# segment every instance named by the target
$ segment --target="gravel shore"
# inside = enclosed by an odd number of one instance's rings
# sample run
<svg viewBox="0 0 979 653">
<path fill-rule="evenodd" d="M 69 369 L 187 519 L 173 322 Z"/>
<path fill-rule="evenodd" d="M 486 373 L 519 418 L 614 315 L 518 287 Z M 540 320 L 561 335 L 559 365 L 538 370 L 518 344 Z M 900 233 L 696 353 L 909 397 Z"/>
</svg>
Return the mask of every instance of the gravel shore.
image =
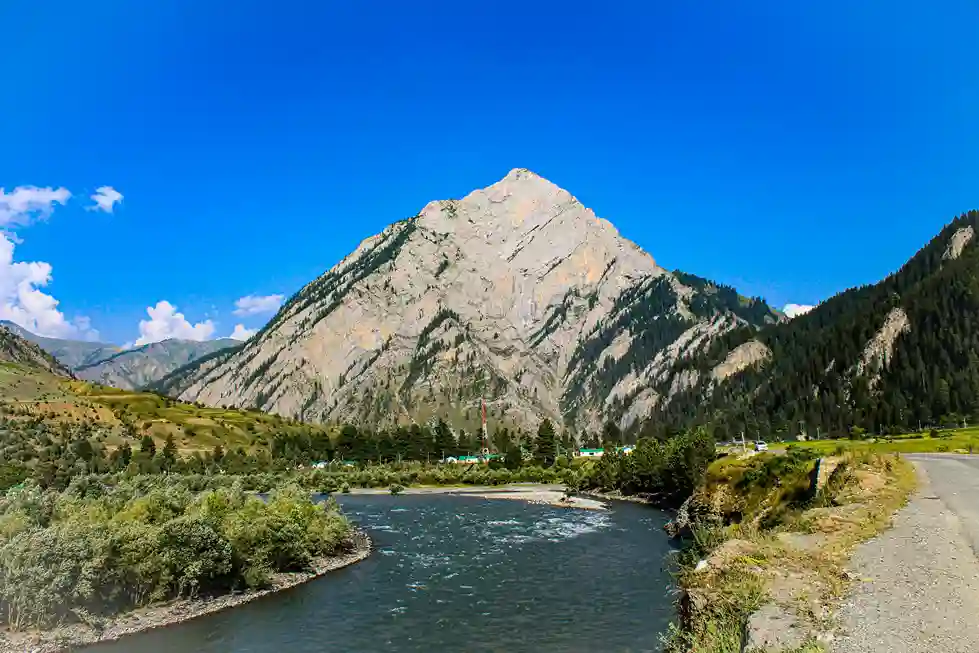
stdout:
<svg viewBox="0 0 979 653">
<path fill-rule="evenodd" d="M 545 484 L 517 483 L 498 486 L 481 486 L 413 487 L 405 488 L 401 494 L 420 495 L 447 494 L 488 499 L 503 499 L 518 500 L 536 504 L 582 509 L 601 510 L 608 509 L 603 502 L 595 499 L 576 496 L 566 497 L 563 486 L 559 484 Z M 384 488 L 353 488 L 350 494 L 389 494 L 389 490 Z"/>
<path fill-rule="evenodd" d="M 372 544 L 367 534 L 357 533 L 354 538 L 353 547 L 349 553 L 315 560 L 310 571 L 294 573 L 281 573 L 273 576 L 271 589 L 236 593 L 203 599 L 183 599 L 146 607 L 115 617 L 100 631 L 83 624 L 73 624 L 46 631 L 20 633 L 0 632 L 0 653 L 61 653 L 96 643 L 117 640 L 131 634 L 172 625 L 241 605 L 279 591 L 294 587 L 330 572 L 363 560 L 371 554 Z"/>
<path fill-rule="evenodd" d="M 839 619 L 843 632 L 832 650 L 838 653 L 975 653 L 979 647 L 979 565 L 974 550 L 979 532 L 979 456 L 970 459 L 951 456 L 907 456 L 915 463 L 919 477 L 919 491 L 895 517 L 893 528 L 857 548 L 850 565 L 858 580 L 853 592 L 840 609 Z"/>
</svg>

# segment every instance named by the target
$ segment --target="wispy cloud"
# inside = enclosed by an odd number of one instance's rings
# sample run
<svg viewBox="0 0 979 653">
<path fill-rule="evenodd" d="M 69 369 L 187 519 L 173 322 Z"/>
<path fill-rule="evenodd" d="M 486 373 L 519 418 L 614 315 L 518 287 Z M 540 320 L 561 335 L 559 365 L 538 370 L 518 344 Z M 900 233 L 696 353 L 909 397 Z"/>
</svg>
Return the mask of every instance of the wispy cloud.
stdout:
<svg viewBox="0 0 979 653">
<path fill-rule="evenodd" d="M 122 202 L 124 196 L 111 186 L 102 186 L 97 188 L 95 193 L 89 197 L 96 203 L 88 208 L 90 210 L 101 211 L 112 214 L 115 205 Z"/>
<path fill-rule="evenodd" d="M 0 187 L 0 227 L 23 225 L 38 217 L 48 217 L 56 204 L 64 205 L 72 195 L 65 187 L 54 188 L 50 187 L 21 186 L 15 188 L 9 193 Z"/>
<path fill-rule="evenodd" d="M 235 303 L 236 309 L 233 311 L 235 316 L 245 316 L 270 313 L 275 312 L 281 305 L 285 296 L 281 294 L 274 294 L 265 296 L 249 295 L 239 298 Z"/>
</svg>

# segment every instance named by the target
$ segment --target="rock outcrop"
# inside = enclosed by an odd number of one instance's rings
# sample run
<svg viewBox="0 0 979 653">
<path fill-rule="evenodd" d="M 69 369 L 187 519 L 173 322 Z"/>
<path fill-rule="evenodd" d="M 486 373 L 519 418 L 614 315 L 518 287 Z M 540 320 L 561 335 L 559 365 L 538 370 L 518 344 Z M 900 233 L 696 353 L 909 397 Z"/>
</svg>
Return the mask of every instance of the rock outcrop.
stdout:
<svg viewBox="0 0 979 653">
<path fill-rule="evenodd" d="M 866 345 L 859 360 L 854 367 L 854 375 L 867 375 L 870 387 L 875 387 L 880 377 L 881 371 L 887 367 L 892 359 L 896 341 L 900 335 L 910 330 L 911 326 L 906 312 L 901 307 L 895 307 L 888 313 L 882 326 Z"/>
<path fill-rule="evenodd" d="M 239 348 L 192 365 L 169 377 L 158 387 L 176 397 L 208 404 L 253 407 L 309 421 L 349 421 L 378 424 L 444 417 L 457 426 L 475 427 L 483 398 L 493 422 L 517 426 L 533 426 L 542 417 L 595 430 L 608 418 L 625 426 L 644 417 L 697 379 L 690 374 L 676 379 L 674 363 L 736 327 L 774 322 L 778 317 L 764 302 L 740 297 L 734 290 L 697 277 L 663 269 L 645 252 L 563 189 L 529 171 L 516 168 L 503 179 L 462 199 L 431 202 L 416 216 L 389 226 L 293 296 L 261 332 Z"/>
<path fill-rule="evenodd" d="M 950 239 L 943 255 L 943 260 L 953 260 L 959 257 L 965 247 L 974 238 L 975 230 L 972 224 L 958 229 L 953 233 Z"/>
</svg>

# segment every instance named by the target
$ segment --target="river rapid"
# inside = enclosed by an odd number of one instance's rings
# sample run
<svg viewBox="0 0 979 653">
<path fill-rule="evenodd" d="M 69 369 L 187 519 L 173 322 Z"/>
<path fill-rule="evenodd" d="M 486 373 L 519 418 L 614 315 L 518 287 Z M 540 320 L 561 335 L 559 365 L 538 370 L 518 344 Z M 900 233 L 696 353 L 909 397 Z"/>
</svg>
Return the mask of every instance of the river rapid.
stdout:
<svg viewBox="0 0 979 653">
<path fill-rule="evenodd" d="M 521 653 L 597 651 L 602 653 L 660 651 L 659 638 L 673 617 L 673 588 L 668 571 L 671 548 L 662 528 L 668 516 L 643 505 L 614 503 L 610 511 L 587 511 L 536 505 L 510 500 L 439 495 L 427 496 L 338 495 L 344 511 L 372 536 L 376 551 L 366 560 L 306 584 L 221 613 L 85 649 L 88 653 L 251 653 L 398 652 L 455 653 L 462 651 Z"/>
</svg>

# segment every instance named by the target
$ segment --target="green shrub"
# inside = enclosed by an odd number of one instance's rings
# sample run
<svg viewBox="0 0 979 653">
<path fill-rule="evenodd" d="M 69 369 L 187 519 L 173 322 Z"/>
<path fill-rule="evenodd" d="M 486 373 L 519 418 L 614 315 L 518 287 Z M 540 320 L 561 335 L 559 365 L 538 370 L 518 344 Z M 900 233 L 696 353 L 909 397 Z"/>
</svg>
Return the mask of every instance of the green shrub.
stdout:
<svg viewBox="0 0 979 653">
<path fill-rule="evenodd" d="M 226 487 L 194 493 L 187 488 L 198 481 L 177 476 L 158 476 L 116 480 L 116 484 L 95 489 L 92 479 L 75 480 L 69 491 L 43 490 L 32 484 L 0 495 L 0 601 L 8 627 L 15 629 L 41 627 L 81 619 L 87 622 L 154 601 L 207 592 L 221 593 L 239 587 L 257 588 L 265 586 L 271 573 L 304 568 L 315 557 L 333 554 L 345 548 L 350 530 L 349 522 L 336 511 L 336 502 L 314 505 L 307 491 L 291 485 L 274 490 L 267 501 L 245 494 L 243 478 L 221 480 Z"/>
<path fill-rule="evenodd" d="M 391 495 L 397 495 L 402 493 L 405 488 L 401 485 L 396 483 L 389 486 L 389 491 Z"/>
</svg>

